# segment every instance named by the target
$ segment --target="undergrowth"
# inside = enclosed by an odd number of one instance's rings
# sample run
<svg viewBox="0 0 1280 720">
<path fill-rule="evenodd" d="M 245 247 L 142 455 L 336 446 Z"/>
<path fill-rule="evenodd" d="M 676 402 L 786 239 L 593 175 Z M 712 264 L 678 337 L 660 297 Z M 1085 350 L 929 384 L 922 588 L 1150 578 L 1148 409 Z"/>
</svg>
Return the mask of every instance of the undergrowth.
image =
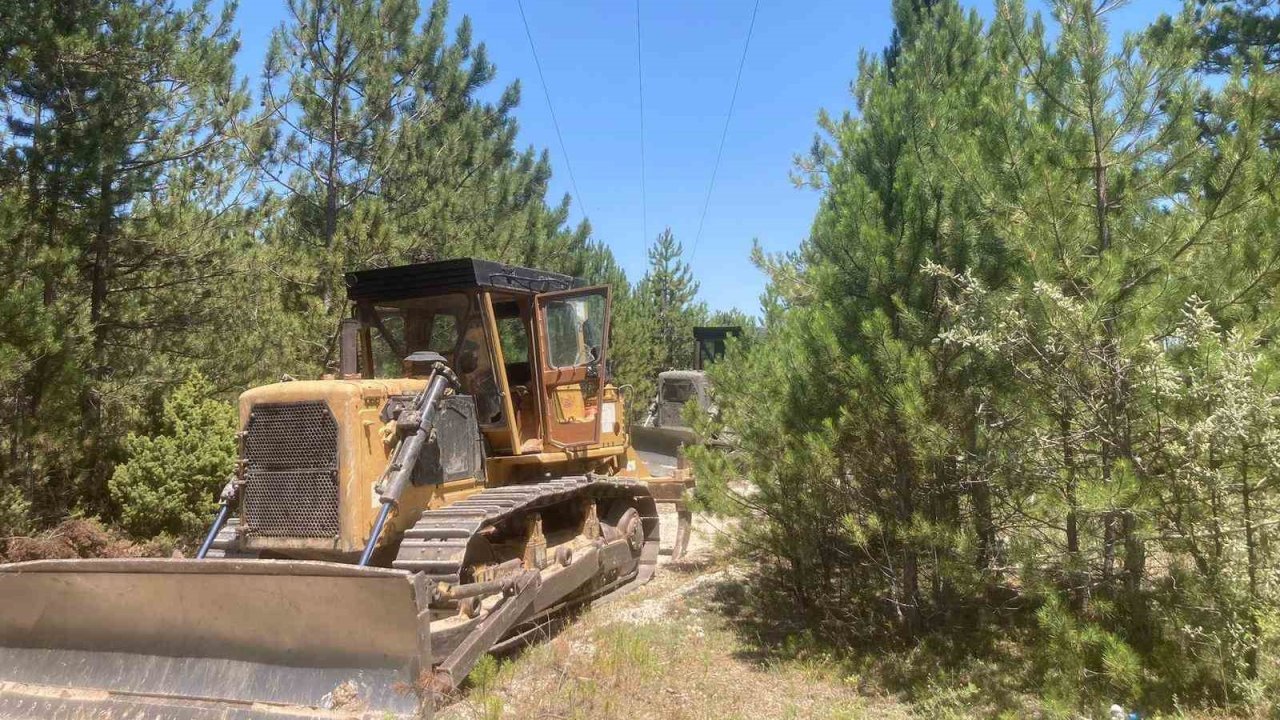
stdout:
<svg viewBox="0 0 1280 720">
<path fill-rule="evenodd" d="M 816 680 L 840 681 L 865 696 L 891 696 L 905 703 L 914 717 L 951 719 L 972 718 L 1038 718 L 1051 719 L 1108 718 L 1112 703 L 1140 713 L 1141 718 L 1280 718 L 1280 711 L 1269 701 L 1199 709 L 1174 697 L 1157 698 L 1155 708 L 1141 689 L 1144 670 L 1125 643 L 1096 624 L 1077 621 L 1054 600 L 949 626 L 948 631 L 925 634 L 911 642 L 873 627 L 858 634 L 824 625 L 821 619 L 803 614 L 773 567 L 761 563 L 733 582 L 717 583 L 711 589 L 708 606 L 725 619 L 725 626 L 740 639 L 739 658 L 767 667 L 798 669 Z"/>
</svg>

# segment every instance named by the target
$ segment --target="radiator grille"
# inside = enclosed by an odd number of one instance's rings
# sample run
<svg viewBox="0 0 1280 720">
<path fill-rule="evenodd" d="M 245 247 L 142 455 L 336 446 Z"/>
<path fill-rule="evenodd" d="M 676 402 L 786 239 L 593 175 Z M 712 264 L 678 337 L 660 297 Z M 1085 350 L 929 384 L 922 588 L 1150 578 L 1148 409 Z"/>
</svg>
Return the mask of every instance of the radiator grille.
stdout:
<svg viewBox="0 0 1280 720">
<path fill-rule="evenodd" d="M 244 440 L 245 480 L 243 507 L 244 523 L 250 533 L 257 536 L 310 538 L 335 537 L 338 532 L 337 423 L 325 402 L 308 401 L 291 403 L 259 403 L 251 409 Z"/>
</svg>

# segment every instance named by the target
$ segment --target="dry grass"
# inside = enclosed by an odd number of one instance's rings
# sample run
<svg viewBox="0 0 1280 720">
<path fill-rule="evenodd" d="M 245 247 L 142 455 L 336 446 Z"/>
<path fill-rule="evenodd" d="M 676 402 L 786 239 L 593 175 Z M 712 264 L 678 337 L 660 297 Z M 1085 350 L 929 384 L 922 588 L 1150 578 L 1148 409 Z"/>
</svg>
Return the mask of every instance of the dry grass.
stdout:
<svg viewBox="0 0 1280 720">
<path fill-rule="evenodd" d="M 173 549 L 173 542 L 164 538 L 144 543 L 134 543 L 115 530 L 104 526 L 98 520 L 86 518 L 70 518 L 51 529 L 30 537 L 18 537 L 8 538 L 0 558 L 0 562 L 19 562 L 33 560 L 95 558 L 161 557 L 169 555 Z"/>
<path fill-rule="evenodd" d="M 548 720 L 596 720 L 614 718 L 667 720 L 808 719 L 945 720 L 1045 718 L 1045 713 L 1026 676 L 1033 649 L 996 627 L 981 637 L 953 638 L 948 646 L 924 643 L 915 647 L 846 648 L 838 654 L 803 629 L 777 597 L 766 597 L 766 590 L 775 586 L 759 574 L 760 568 L 734 562 L 726 547 L 718 548 L 704 520 L 691 562 L 661 567 L 654 581 L 626 596 L 594 606 L 558 634 L 504 661 L 486 658 L 472 674 L 462 693 L 436 714 L 440 720 L 499 720 L 505 718 Z M 1164 717 L 1168 720 L 1208 720 L 1221 714 L 1196 713 Z M 1105 706 L 1077 716 L 1080 720 L 1108 718 Z"/>
<path fill-rule="evenodd" d="M 715 609 L 722 586 L 742 580 L 726 563 L 709 561 L 710 550 L 704 543 L 696 561 L 662 567 L 656 580 L 628 595 L 594 607 L 557 635 L 506 661 L 485 660 L 471 675 L 465 693 L 437 714 L 443 720 L 495 720 L 502 718 L 573 720 L 621 718 L 676 720 L 726 720 L 768 718 L 892 719 L 911 717 L 905 707 L 889 698 L 865 695 L 841 673 L 839 665 L 815 658 L 781 661 L 767 659 L 733 627 L 733 621 Z"/>
</svg>

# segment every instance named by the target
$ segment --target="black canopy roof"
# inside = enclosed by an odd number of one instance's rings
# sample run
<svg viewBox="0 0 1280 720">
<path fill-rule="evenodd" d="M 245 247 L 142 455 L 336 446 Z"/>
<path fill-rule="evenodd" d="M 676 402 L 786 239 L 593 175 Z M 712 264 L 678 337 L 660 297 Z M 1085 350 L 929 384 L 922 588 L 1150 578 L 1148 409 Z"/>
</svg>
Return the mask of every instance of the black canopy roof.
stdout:
<svg viewBox="0 0 1280 720">
<path fill-rule="evenodd" d="M 730 336 L 739 337 L 743 334 L 741 326 L 697 326 L 693 328 L 693 335 L 696 340 L 711 340 L 724 339 Z"/>
<path fill-rule="evenodd" d="M 348 299 L 355 301 L 391 301 L 430 296 L 479 288 L 488 288 L 523 294 L 531 294 L 569 289 L 583 284 L 571 276 L 472 258 L 459 258 L 433 262 L 349 272 L 345 276 Z"/>
</svg>

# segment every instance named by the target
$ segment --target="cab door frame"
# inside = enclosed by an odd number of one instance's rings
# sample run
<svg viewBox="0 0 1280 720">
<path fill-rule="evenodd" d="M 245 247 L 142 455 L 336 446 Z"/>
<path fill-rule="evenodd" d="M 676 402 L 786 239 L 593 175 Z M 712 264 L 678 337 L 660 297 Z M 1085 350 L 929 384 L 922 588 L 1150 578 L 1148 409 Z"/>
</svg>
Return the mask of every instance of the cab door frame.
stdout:
<svg viewBox="0 0 1280 720">
<path fill-rule="evenodd" d="M 577 450 L 600 444 L 602 436 L 602 424 L 601 411 L 603 407 L 611 312 L 611 289 L 607 284 L 538 294 L 534 296 L 535 332 L 540 399 L 543 412 L 544 442 L 564 450 Z M 593 295 L 602 296 L 604 300 L 603 317 L 598 357 L 583 364 L 566 367 L 552 365 L 550 354 L 550 339 L 546 308 L 551 302 Z M 561 410 L 561 389 L 576 384 L 584 389 L 581 400 L 584 413 L 591 409 L 588 400 L 594 400 L 594 415 L 589 422 L 557 419 L 557 410 Z M 587 395 L 593 383 L 594 395 Z"/>
<path fill-rule="evenodd" d="M 480 294 L 480 305 L 486 333 L 490 340 L 488 344 L 495 375 L 501 398 L 503 419 L 506 423 L 511 455 L 519 454 L 522 440 L 520 435 L 515 408 L 506 369 L 506 363 L 491 293 L 483 290 Z"/>
</svg>

